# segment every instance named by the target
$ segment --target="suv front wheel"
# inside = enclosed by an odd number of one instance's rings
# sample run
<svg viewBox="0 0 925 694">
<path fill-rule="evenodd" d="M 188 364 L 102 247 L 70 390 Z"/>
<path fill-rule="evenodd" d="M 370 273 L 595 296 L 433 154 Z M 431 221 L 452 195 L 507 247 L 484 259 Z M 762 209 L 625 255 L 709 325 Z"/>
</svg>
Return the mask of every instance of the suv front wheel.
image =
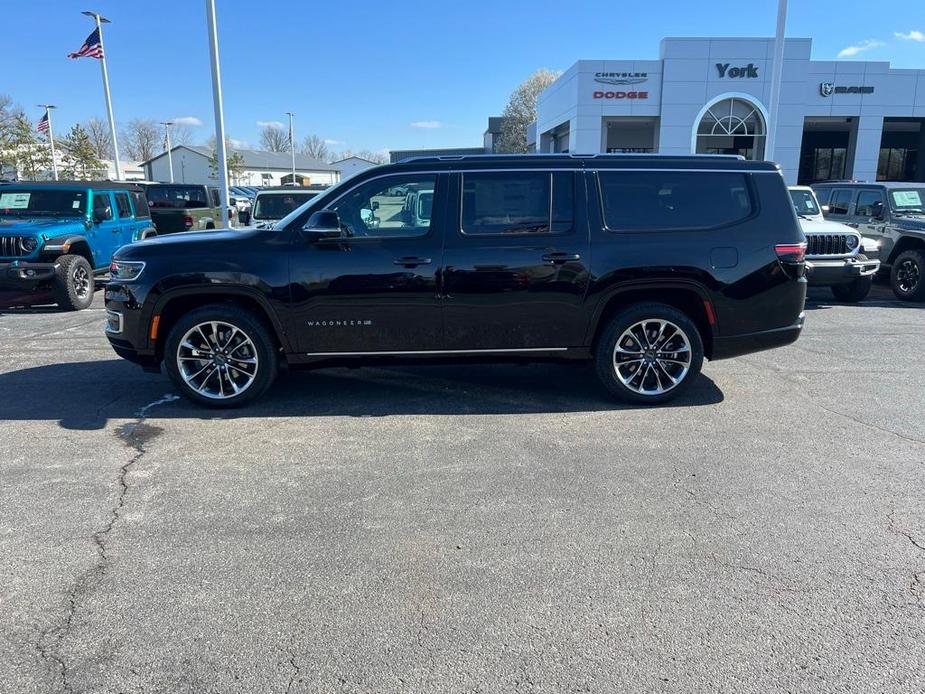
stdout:
<svg viewBox="0 0 925 694">
<path fill-rule="evenodd" d="M 911 250 L 900 253 L 895 259 L 891 268 L 891 283 L 894 294 L 901 300 L 910 301 L 925 301 L 925 253 L 918 250 Z"/>
<path fill-rule="evenodd" d="M 683 392 L 700 372 L 703 360 L 703 344 L 697 327 L 685 313 L 669 305 L 653 303 L 631 305 L 613 317 L 603 332 L 595 351 L 595 366 L 600 380 L 611 393 L 624 401 L 643 404 L 660 404 L 671 400 Z"/>
<path fill-rule="evenodd" d="M 164 361 L 169 375 L 186 397 L 200 404 L 218 408 L 236 407 L 255 400 L 266 391 L 275 379 L 277 368 L 277 356 L 274 341 L 264 324 L 250 311 L 232 305 L 209 305 L 193 311 L 180 318 L 170 332 L 165 345 Z"/>
<path fill-rule="evenodd" d="M 83 256 L 75 255 L 64 255 L 57 258 L 55 277 L 52 284 L 56 303 L 62 308 L 68 310 L 80 310 L 88 308 L 92 303 L 94 295 L 95 283 L 94 274 L 89 262 Z"/>
</svg>

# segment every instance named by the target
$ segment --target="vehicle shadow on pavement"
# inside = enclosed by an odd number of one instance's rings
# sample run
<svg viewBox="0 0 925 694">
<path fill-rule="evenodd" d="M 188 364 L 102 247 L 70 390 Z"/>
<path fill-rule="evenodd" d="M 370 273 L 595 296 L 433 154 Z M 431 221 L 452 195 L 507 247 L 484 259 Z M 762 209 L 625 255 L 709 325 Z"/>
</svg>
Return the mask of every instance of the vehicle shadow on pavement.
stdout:
<svg viewBox="0 0 925 694">
<path fill-rule="evenodd" d="M 501 415 L 632 410 L 640 407 L 611 400 L 589 366 L 534 364 L 522 366 L 502 365 L 400 366 L 320 369 L 309 371 L 282 371 L 275 385 L 255 404 L 232 410 L 217 410 L 200 407 L 184 399 L 168 400 L 177 390 L 165 375 L 147 374 L 126 361 L 112 360 L 49 364 L 0 374 L 0 392 L 8 395 L 0 400 L 0 421 L 55 420 L 65 429 L 96 430 L 104 428 L 110 420 L 140 419 L 146 416 L 163 418 L 222 419 L 292 417 L 371 417 L 413 415 Z M 725 397 L 712 380 L 701 374 L 686 392 L 664 407 L 682 408 L 718 404 Z M 80 382 L 81 387 L 61 387 Z"/>
<path fill-rule="evenodd" d="M 835 306 L 849 306 L 879 308 L 925 309 L 925 303 L 902 301 L 896 298 L 889 286 L 875 283 L 869 295 L 863 301 L 856 303 L 841 302 L 834 297 L 829 289 L 822 287 L 813 287 L 808 290 L 805 308 L 809 310 L 829 309 Z"/>
</svg>

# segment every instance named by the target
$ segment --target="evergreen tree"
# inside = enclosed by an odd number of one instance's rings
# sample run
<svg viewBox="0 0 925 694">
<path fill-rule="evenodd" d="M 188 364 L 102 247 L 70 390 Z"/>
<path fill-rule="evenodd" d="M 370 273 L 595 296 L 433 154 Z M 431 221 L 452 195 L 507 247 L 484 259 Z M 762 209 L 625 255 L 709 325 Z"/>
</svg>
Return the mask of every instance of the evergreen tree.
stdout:
<svg viewBox="0 0 925 694">
<path fill-rule="evenodd" d="M 45 138 L 39 138 L 36 133 L 32 122 L 24 112 L 18 112 L 13 119 L 9 133 L 8 146 L 15 157 L 15 166 L 19 180 L 36 180 L 50 178 L 51 162 L 50 149 Z"/>
<path fill-rule="evenodd" d="M 89 180 L 104 167 L 96 155 L 96 149 L 87 132 L 80 124 L 75 124 L 61 143 L 61 148 L 65 155 L 64 170 L 65 177 L 81 180 Z"/>
<path fill-rule="evenodd" d="M 226 161 L 229 183 L 230 185 L 234 185 L 243 173 L 244 167 L 244 160 L 241 154 L 232 150 L 226 141 Z M 213 147 L 209 161 L 210 173 L 210 178 L 218 179 L 218 169 L 217 154 L 213 143 Z"/>
</svg>

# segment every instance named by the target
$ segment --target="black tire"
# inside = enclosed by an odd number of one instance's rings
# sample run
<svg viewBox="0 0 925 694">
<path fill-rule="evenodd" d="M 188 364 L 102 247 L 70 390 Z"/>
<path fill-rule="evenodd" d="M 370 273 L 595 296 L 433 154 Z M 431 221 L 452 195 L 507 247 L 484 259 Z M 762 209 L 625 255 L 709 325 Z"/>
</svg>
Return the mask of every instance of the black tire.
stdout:
<svg viewBox="0 0 925 694">
<path fill-rule="evenodd" d="M 919 250 L 909 250 L 901 253 L 893 261 L 890 274 L 890 279 L 892 290 L 897 298 L 904 301 L 919 302 L 925 301 L 925 253 Z"/>
<path fill-rule="evenodd" d="M 667 402 L 684 392 L 701 371 L 703 359 L 703 343 L 698 329 L 689 316 L 675 307 L 658 303 L 641 303 L 632 305 L 611 318 L 601 335 L 595 348 L 594 359 L 598 377 L 611 394 L 624 401 L 638 404 L 655 405 Z M 660 350 L 639 351 L 646 354 L 633 372 L 633 364 L 628 361 L 620 369 L 623 379 L 619 377 L 616 363 L 617 343 L 622 338 L 627 342 L 624 333 L 637 324 L 651 322 L 653 327 L 646 329 L 647 334 L 659 325 L 657 321 L 670 324 L 683 336 L 683 341 L 673 333 L 666 331 L 664 342 L 656 338 L 655 346 L 668 347 L 664 352 Z M 657 355 L 670 354 L 686 363 L 686 367 L 657 359 Z M 684 340 L 687 344 L 689 359 L 683 356 Z M 640 390 L 656 391 L 659 387 L 665 389 L 661 392 L 644 393 Z M 630 343 L 620 345 L 636 350 Z M 639 382 L 639 372 L 646 369 Z M 676 377 L 678 383 L 670 385 Z M 646 339 L 651 339 L 652 335 L 646 335 Z"/>
<path fill-rule="evenodd" d="M 242 406 L 259 398 L 275 380 L 278 367 L 278 357 L 276 343 L 267 327 L 260 318 L 249 310 L 228 304 L 214 304 L 197 309 L 181 317 L 170 331 L 165 344 L 164 361 L 167 372 L 184 396 L 201 405 L 216 408 L 230 408 Z M 237 351 L 237 359 L 222 355 L 220 343 L 214 357 L 207 357 L 204 350 L 191 352 L 185 345 L 181 354 L 181 342 L 187 334 L 197 326 L 219 324 L 219 337 L 214 343 L 226 341 L 238 346 L 224 352 L 227 356 Z M 197 332 L 197 345 L 210 345 L 211 327 L 205 327 L 203 332 Z M 201 367 L 205 376 L 188 382 L 181 372 L 182 367 L 188 376 Z M 240 361 L 255 358 L 251 381 L 244 386 L 250 367 Z M 230 326 L 240 332 L 229 338 L 230 331 L 220 326 Z M 224 396 L 226 392 L 233 393 L 236 386 L 242 388 L 240 393 Z M 242 340 L 242 336 L 251 342 L 249 346 Z M 214 393 L 217 384 L 222 394 Z M 200 361 L 192 355 L 204 355 Z M 247 370 L 236 369 L 235 363 Z"/>
<path fill-rule="evenodd" d="M 77 255 L 66 255 L 58 257 L 55 276 L 53 283 L 53 293 L 58 306 L 66 310 L 80 310 L 88 308 L 92 304 L 95 287 L 95 281 L 92 267 L 84 257 Z"/>
<path fill-rule="evenodd" d="M 214 223 L 212 222 L 208 222 L 205 227 L 206 230 L 213 230 L 216 228 Z"/>
<path fill-rule="evenodd" d="M 848 303 L 857 303 L 864 300 L 869 293 L 873 284 L 873 276 L 859 277 L 849 283 L 845 284 L 835 285 L 831 287 L 832 293 L 837 300 Z M 868 260 L 865 255 L 860 254 L 856 257 L 862 262 Z"/>
</svg>

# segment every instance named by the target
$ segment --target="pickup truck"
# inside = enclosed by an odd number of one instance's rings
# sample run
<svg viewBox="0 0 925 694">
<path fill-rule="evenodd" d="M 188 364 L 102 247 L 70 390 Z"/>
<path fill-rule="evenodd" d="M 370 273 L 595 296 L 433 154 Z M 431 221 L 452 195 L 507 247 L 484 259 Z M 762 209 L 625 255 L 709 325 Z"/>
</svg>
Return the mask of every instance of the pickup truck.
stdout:
<svg viewBox="0 0 925 694">
<path fill-rule="evenodd" d="M 145 190 L 153 221 L 159 235 L 188 231 L 194 231 L 215 229 L 222 226 L 221 204 L 217 187 L 196 184 L 157 184 L 145 184 Z"/>
</svg>

